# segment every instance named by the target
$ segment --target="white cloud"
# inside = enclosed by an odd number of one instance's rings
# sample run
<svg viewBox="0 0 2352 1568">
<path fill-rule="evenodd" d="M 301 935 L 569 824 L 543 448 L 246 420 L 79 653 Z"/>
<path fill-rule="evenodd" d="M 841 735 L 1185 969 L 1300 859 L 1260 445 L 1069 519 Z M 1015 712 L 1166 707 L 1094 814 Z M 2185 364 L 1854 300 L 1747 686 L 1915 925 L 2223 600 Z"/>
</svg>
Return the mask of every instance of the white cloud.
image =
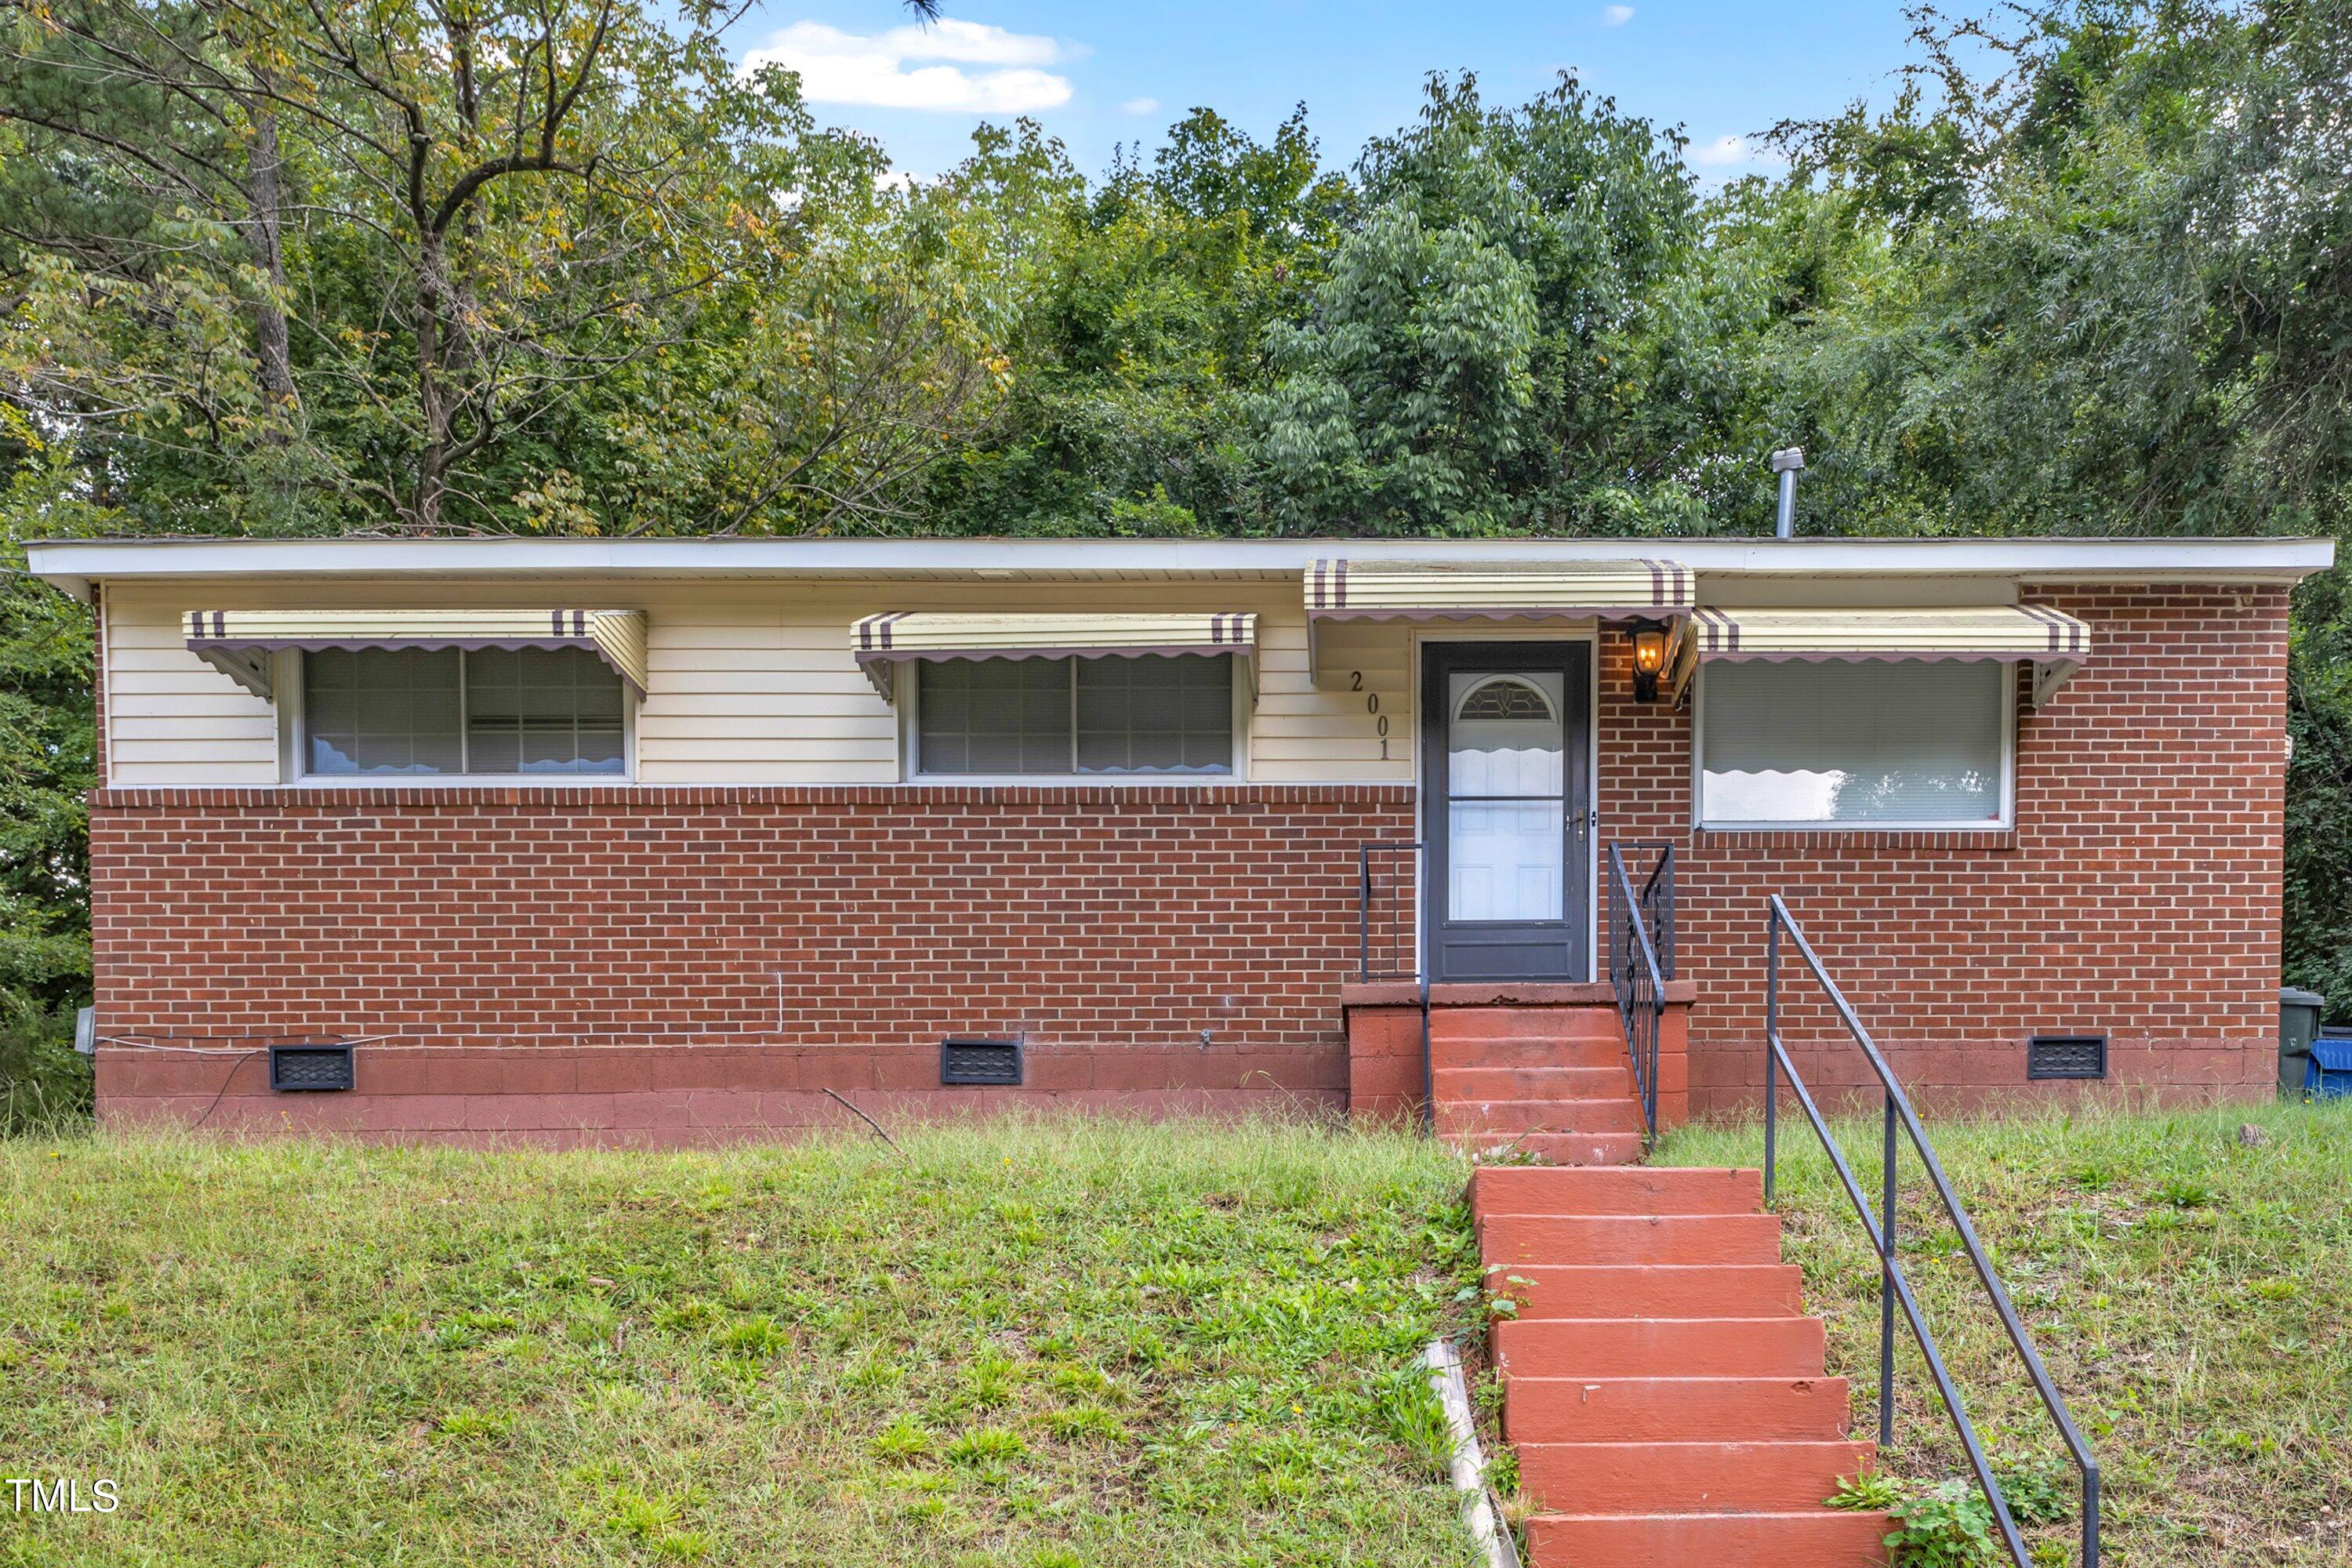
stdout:
<svg viewBox="0 0 2352 1568">
<path fill-rule="evenodd" d="M 1624 26 L 1635 16 L 1635 10 L 1632 5 L 1617 4 L 1607 5 L 1602 14 L 1604 25 L 1612 27 Z"/>
<path fill-rule="evenodd" d="M 1155 98 L 1147 96 L 1129 100 L 1120 106 L 1125 113 L 1139 116 L 1155 113 L 1160 110 L 1160 101 Z"/>
<path fill-rule="evenodd" d="M 817 22 L 797 22 L 744 57 L 746 72 L 771 64 L 798 72 L 809 101 L 956 112 L 1019 113 L 1059 107 L 1073 96 L 1068 78 L 1038 68 L 1067 59 L 1077 52 L 1050 37 L 1017 34 L 990 25 L 945 18 L 927 26 L 902 26 L 874 36 L 852 35 Z"/>
<path fill-rule="evenodd" d="M 1777 167 L 1786 161 L 1780 154 L 1768 148 L 1757 146 L 1738 134 L 1725 134 L 1708 142 L 1692 144 L 1685 154 L 1691 164 L 1701 167 L 1722 169 L 1743 167 Z"/>
</svg>

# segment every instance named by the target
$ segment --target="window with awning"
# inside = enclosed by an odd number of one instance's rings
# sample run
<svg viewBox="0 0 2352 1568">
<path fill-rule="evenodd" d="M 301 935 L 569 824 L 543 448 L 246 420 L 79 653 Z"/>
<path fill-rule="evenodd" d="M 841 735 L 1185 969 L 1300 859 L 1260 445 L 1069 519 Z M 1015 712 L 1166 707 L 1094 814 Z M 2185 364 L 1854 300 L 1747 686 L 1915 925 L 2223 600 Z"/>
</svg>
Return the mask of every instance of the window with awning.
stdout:
<svg viewBox="0 0 2352 1568">
<path fill-rule="evenodd" d="M 1905 660 L 2028 663 L 2035 669 L 2033 700 L 2037 707 L 2069 679 L 2089 656 L 2090 632 L 2085 623 L 2047 606 L 2030 604 L 1957 607 L 1726 609 L 1710 606 L 1694 609 L 1675 662 L 1675 694 L 1681 696 L 1699 663 L 1714 661 L 1882 662 Z"/>
<path fill-rule="evenodd" d="M 644 614 L 638 610 L 551 609 L 320 610 L 200 610 L 187 614 L 184 631 L 188 648 L 266 700 L 272 697 L 271 656 L 278 651 L 580 650 L 609 668 L 642 698 L 646 690 L 646 638 Z"/>
<path fill-rule="evenodd" d="M 2089 630 L 2082 622 L 2044 605 L 1955 607 L 1696 609 L 1674 665 L 1677 697 L 1706 666 L 1696 719 L 1698 820 L 1707 827 L 1852 826 L 1904 829 L 1998 828 L 2013 821 L 2014 663 L 2034 667 L 2036 702 L 2043 700 L 2089 657 Z"/>
<path fill-rule="evenodd" d="M 980 660 L 1087 659 L 1230 656 L 1255 689 L 1257 618 L 1251 613 L 1053 615 L 969 615 L 899 611 L 865 617 L 854 624 L 852 655 L 887 702 L 896 696 L 894 672 L 900 664 Z"/>
</svg>

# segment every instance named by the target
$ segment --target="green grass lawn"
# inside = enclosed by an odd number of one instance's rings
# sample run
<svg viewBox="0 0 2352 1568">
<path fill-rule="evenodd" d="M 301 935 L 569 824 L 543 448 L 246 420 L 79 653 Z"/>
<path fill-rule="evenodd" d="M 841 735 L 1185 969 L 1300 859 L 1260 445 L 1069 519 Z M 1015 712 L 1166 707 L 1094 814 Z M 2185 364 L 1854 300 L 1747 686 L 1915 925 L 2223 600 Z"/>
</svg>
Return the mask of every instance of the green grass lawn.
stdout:
<svg viewBox="0 0 2352 1568">
<path fill-rule="evenodd" d="M 0 1562 L 17 1563 L 516 1563 L 1004 1564 L 1463 1563 L 1467 1558 L 1452 1497 L 1429 1458 L 1443 1426 L 1414 1363 L 1433 1332 L 1462 1327 L 1458 1294 L 1474 1274 L 1457 1160 L 1418 1141 L 1293 1128 L 1055 1123 L 903 1137 L 904 1157 L 872 1141 L 682 1154 L 495 1152 L 95 1138 L 0 1146 L 0 1475 L 116 1479 L 118 1511 L 66 1518 L 0 1509 Z"/>
<path fill-rule="evenodd" d="M 2105 1471 L 2107 1562 L 2118 1568 L 2205 1564 L 2352 1564 L 2352 1107 L 2277 1107 L 2145 1117 L 2097 1114 L 1990 1122 L 1931 1121 L 1939 1155 Z M 2060 1452 L 1946 1224 L 1925 1206 L 1929 1189 L 1906 1154 L 1904 1258 L 1971 1413 L 2001 1453 L 2031 1461 Z M 1805 1267 L 1809 1306 L 1830 1314 L 1832 1369 L 1853 1377 L 1858 1435 L 1874 1435 L 1878 1275 L 1874 1257 L 1808 1126 L 1796 1115 L 1783 1121 L 1782 1210 L 1790 1218 L 1789 1257 Z M 1901 1363 L 1897 1445 L 1885 1468 L 1913 1480 L 1960 1474 L 1966 1464 L 1920 1362 L 1908 1355 Z M 1670 1137 L 1662 1163 L 1757 1164 L 1762 1152 L 1758 1131 L 1691 1129 Z M 1838 1133 L 1874 1194 L 1878 1124 L 1840 1123 Z M 2072 1525 L 2038 1531 L 2037 1551 L 2049 1562 L 2071 1562 Z M 2241 1142 L 2249 1122 L 2268 1141 Z"/>
</svg>

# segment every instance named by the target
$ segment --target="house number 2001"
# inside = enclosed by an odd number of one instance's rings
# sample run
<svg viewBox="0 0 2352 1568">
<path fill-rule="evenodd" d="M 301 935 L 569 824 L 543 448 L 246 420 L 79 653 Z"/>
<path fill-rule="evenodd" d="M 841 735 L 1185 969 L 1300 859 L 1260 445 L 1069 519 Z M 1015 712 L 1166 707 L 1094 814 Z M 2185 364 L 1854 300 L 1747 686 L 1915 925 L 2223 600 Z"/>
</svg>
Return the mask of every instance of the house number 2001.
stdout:
<svg viewBox="0 0 2352 1568">
<path fill-rule="evenodd" d="M 1391 723 L 1389 718 L 1380 713 L 1381 700 L 1378 692 L 1365 693 L 1367 712 L 1375 717 L 1375 731 L 1381 745 L 1380 760 L 1390 761 L 1390 743 Z M 1363 673 L 1360 670 L 1350 672 L 1350 692 L 1363 692 Z"/>
</svg>

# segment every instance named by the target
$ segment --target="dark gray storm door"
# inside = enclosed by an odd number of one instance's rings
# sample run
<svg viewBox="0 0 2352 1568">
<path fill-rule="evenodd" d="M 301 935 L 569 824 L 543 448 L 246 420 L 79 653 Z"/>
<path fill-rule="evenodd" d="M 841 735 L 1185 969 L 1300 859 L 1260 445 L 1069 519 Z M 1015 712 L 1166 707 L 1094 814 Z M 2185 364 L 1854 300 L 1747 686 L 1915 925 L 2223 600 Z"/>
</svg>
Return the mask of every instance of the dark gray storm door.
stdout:
<svg viewBox="0 0 2352 1568">
<path fill-rule="evenodd" d="M 1425 886 L 1423 894 L 1425 951 L 1433 981 L 1525 980 L 1580 981 L 1589 978 L 1591 882 L 1589 825 L 1591 646 L 1582 642 L 1428 642 L 1422 644 L 1421 733 Z"/>
</svg>

